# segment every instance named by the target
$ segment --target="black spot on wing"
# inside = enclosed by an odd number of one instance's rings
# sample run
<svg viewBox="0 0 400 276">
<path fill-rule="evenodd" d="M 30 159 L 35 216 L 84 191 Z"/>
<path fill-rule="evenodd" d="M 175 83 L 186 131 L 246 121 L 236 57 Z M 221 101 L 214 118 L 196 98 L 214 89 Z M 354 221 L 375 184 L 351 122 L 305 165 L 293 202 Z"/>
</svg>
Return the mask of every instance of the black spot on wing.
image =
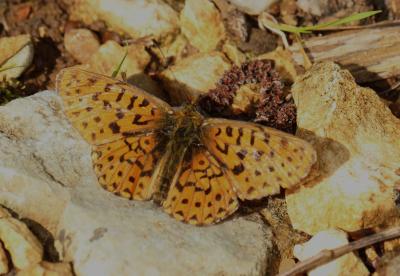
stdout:
<svg viewBox="0 0 400 276">
<path fill-rule="evenodd" d="M 242 160 L 246 157 L 247 153 L 247 151 L 243 149 L 241 150 L 240 151 L 236 153 L 238 157 Z"/>
<path fill-rule="evenodd" d="M 145 121 L 141 122 L 140 120 L 142 117 L 142 115 L 136 114 L 132 122 L 132 124 L 137 125 L 147 125 L 148 121 Z"/>
<path fill-rule="evenodd" d="M 149 105 L 150 104 L 148 100 L 147 99 L 143 99 L 142 103 L 138 106 L 141 107 L 145 107 Z"/>
<path fill-rule="evenodd" d="M 232 133 L 233 131 L 232 127 L 228 126 L 228 128 L 227 126 L 225 130 L 228 137 L 232 137 Z"/>
<path fill-rule="evenodd" d="M 239 134 L 237 137 L 236 141 L 236 145 L 240 145 L 241 143 L 241 138 L 243 135 L 243 128 L 239 128 L 238 130 L 238 134 Z"/>
<path fill-rule="evenodd" d="M 134 97 L 133 95 L 130 99 L 130 102 L 128 106 L 127 105 L 127 109 L 131 110 L 134 106 L 134 104 L 138 97 L 134 95 Z"/>
<path fill-rule="evenodd" d="M 220 151 L 222 153 L 226 155 L 227 154 L 229 149 L 229 145 L 225 143 L 224 142 L 224 147 L 222 148 L 217 142 L 216 147 L 216 149 Z"/>
<path fill-rule="evenodd" d="M 235 175 L 239 175 L 240 174 L 244 171 L 244 167 L 242 163 L 241 163 L 238 165 L 234 166 L 233 170 L 232 170 Z"/>
<path fill-rule="evenodd" d="M 120 126 L 115 122 L 111 122 L 109 125 L 110 128 L 114 134 L 119 133 L 120 131 Z"/>
</svg>

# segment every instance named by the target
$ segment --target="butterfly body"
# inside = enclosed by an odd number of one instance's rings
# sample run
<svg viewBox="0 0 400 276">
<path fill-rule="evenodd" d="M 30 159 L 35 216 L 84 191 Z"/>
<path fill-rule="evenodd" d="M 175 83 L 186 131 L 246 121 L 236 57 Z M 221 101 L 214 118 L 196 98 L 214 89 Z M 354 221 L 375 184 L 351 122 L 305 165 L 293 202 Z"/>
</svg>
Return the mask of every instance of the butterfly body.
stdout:
<svg viewBox="0 0 400 276">
<path fill-rule="evenodd" d="M 185 156 L 187 149 L 193 147 L 198 147 L 201 145 L 200 138 L 201 125 L 203 124 L 204 118 L 191 103 L 180 107 L 174 108 L 165 115 L 165 119 L 162 120 L 156 138 L 158 142 L 160 149 L 163 153 L 165 161 L 164 160 L 160 161 L 162 163 L 163 170 L 159 172 L 160 177 L 159 181 L 159 185 L 154 195 L 154 201 L 161 204 L 166 199 L 173 176 L 176 172 L 178 165 L 182 160 L 183 156 Z"/>
<path fill-rule="evenodd" d="M 178 108 L 173 108 L 163 101 L 137 88 L 120 81 L 76 68 L 67 68 L 60 72 L 57 78 L 57 87 L 64 104 L 64 112 L 73 125 L 87 142 L 92 145 L 92 160 L 95 173 L 101 186 L 108 191 L 125 198 L 136 200 L 153 200 L 161 204 L 165 211 L 178 220 L 195 225 L 206 225 L 218 222 L 233 213 L 239 207 L 239 200 L 259 199 L 279 192 L 281 188 L 290 188 L 295 186 L 308 175 L 316 160 L 316 153 L 308 143 L 298 138 L 280 131 L 252 123 L 221 119 L 207 118 L 197 110 L 195 105 L 188 105 Z"/>
</svg>

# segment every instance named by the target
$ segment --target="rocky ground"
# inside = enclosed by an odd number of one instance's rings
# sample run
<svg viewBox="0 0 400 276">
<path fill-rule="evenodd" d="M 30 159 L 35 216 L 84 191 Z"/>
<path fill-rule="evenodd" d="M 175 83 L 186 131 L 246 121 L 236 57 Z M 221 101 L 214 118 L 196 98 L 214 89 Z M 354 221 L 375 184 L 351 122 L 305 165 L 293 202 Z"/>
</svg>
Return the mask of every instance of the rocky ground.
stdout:
<svg viewBox="0 0 400 276">
<path fill-rule="evenodd" d="M 400 155 L 400 114 L 398 45 L 400 1 L 339 0 L 335 1 L 291 0 L 271 1 L 207 0 L 165 1 L 157 0 L 135 1 L 117 0 L 32 1 L 4 0 L 0 5 L 0 274 L 19 275 L 202 275 L 277 275 L 286 271 L 322 250 L 342 246 L 399 225 Z M 61 98 L 55 91 L 55 77 L 62 68 L 78 65 L 87 70 L 111 76 L 123 59 L 116 78 L 127 81 L 174 105 L 192 101 L 212 116 L 254 122 L 294 134 L 310 143 L 319 157 L 309 177 L 294 188 L 282 189 L 281 193 L 255 201 L 241 202 L 239 210 L 226 220 L 212 226 L 196 227 L 176 221 L 151 202 L 129 201 L 106 192 L 100 187 L 92 167 L 90 147 L 71 125 L 64 113 Z M 395 275 L 399 264 L 399 238 L 351 251 L 337 259 L 308 271 L 308 275 Z M 365 20 L 301 35 L 305 52 L 293 33 L 285 33 L 270 25 L 275 21 L 295 26 L 324 23 L 353 14 L 378 9 L 382 12 Z"/>
</svg>

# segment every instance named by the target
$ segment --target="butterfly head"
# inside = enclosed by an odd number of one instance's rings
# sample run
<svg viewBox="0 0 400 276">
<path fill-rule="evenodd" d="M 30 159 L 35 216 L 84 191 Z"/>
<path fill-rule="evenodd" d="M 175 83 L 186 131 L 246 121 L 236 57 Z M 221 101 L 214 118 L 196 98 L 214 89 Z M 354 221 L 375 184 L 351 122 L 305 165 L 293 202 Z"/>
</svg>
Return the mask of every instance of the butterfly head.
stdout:
<svg viewBox="0 0 400 276">
<path fill-rule="evenodd" d="M 177 141 L 177 143 L 183 145 L 187 146 L 199 140 L 200 128 L 204 121 L 204 117 L 199 113 L 194 105 L 189 104 L 176 108 L 172 111 L 168 112 L 165 117 L 160 128 L 162 131 L 161 136 L 162 134 L 161 140 Z"/>
</svg>

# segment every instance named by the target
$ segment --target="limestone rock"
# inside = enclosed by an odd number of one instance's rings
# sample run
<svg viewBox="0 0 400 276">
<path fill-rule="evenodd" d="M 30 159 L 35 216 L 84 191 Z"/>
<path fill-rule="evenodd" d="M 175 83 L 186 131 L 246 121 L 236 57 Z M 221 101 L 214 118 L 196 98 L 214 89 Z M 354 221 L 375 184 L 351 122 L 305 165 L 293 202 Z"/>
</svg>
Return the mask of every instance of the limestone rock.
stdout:
<svg viewBox="0 0 400 276">
<path fill-rule="evenodd" d="M 178 14 L 169 6 L 164 2 L 160 0 L 117 0 L 113 1 L 105 0 L 75 0 L 70 3 L 72 16 L 71 19 L 81 20 L 88 24 L 100 19 L 105 21 L 106 23 L 117 31 L 125 32 L 129 34 L 134 38 L 138 38 L 146 36 L 150 36 L 161 37 L 178 31 Z"/>
<path fill-rule="evenodd" d="M 13 263 L 15 267 L 19 269 L 23 269 L 31 267 L 35 265 L 41 261 L 43 254 L 43 250 L 42 246 L 35 236 L 33 235 L 25 224 L 18 220 L 10 217 L 0 219 L 0 239 L 4 245 L 6 249 L 10 254 Z"/>
<path fill-rule="evenodd" d="M 164 40 L 162 44 L 158 45 L 152 45 L 155 46 L 150 49 L 157 57 L 159 61 L 163 64 L 167 65 L 168 61 L 172 59 L 176 63 L 180 62 L 180 60 L 194 53 L 197 53 L 198 50 L 189 44 L 188 40 L 182 33 L 168 40 Z"/>
<path fill-rule="evenodd" d="M 225 42 L 227 43 L 224 43 L 222 50 L 232 63 L 233 63 L 238 66 L 239 66 L 244 62 L 246 61 L 246 57 L 245 54 L 240 51 L 234 44 L 230 42 Z"/>
<path fill-rule="evenodd" d="M 93 32 L 87 29 L 70 29 L 64 36 L 64 44 L 66 49 L 75 59 L 81 63 L 85 63 L 89 61 L 91 56 L 97 51 L 100 46 L 100 42 L 96 36 Z"/>
<path fill-rule="evenodd" d="M 348 244 L 346 233 L 342 231 L 330 229 L 317 234 L 307 242 L 301 245 L 296 245 L 294 249 L 294 254 L 298 259 L 302 261 L 315 255 L 324 249 L 332 249 L 343 245 Z M 369 271 L 364 265 L 356 256 L 354 253 L 349 253 L 341 257 L 326 264 L 320 266 L 308 272 L 308 276 L 331 276 L 350 275 L 365 276 L 369 275 Z"/>
<path fill-rule="evenodd" d="M 9 78 L 18 78 L 29 66 L 32 62 L 34 53 L 34 49 L 30 35 L 19 35 L 14 37 L 6 37 L 0 38 L 0 79 L 2 80 L 4 77 Z"/>
<path fill-rule="evenodd" d="M 35 266 L 26 270 L 19 271 L 16 275 L 17 276 L 72 276 L 74 275 L 72 271 L 71 266 L 69 263 L 52 263 L 43 261 Z"/>
<path fill-rule="evenodd" d="M 2 244 L 0 244 L 0 275 L 2 275 L 8 273 L 9 271 L 8 256 L 7 258 L 6 252 Z"/>
<path fill-rule="evenodd" d="M 165 86 L 170 94 L 170 98 L 176 103 L 189 102 L 193 101 L 200 95 L 208 92 L 209 89 L 215 88 L 215 85 L 225 72 L 230 69 L 231 65 L 226 59 L 222 53 L 218 52 L 212 52 L 210 53 L 204 53 L 193 55 L 183 60 L 170 68 L 169 68 L 162 72 L 161 77 Z"/>
<path fill-rule="evenodd" d="M 9 217 L 11 216 L 9 212 L 5 209 L 0 206 L 0 219 Z"/>
<path fill-rule="evenodd" d="M 126 53 L 127 54 L 125 59 L 120 69 L 120 73 L 125 72 L 128 79 L 137 74 L 141 74 L 144 70 L 147 65 L 150 61 L 150 56 L 145 50 L 145 46 L 142 44 L 134 44 L 127 46 L 123 47 L 114 41 L 110 40 L 100 46 L 100 48 L 91 57 L 86 68 L 90 71 L 95 72 L 109 76 L 115 71 L 123 59 Z M 117 77 L 121 79 L 121 74 L 118 74 Z"/>
<path fill-rule="evenodd" d="M 312 143 L 318 154 L 319 164 L 319 176 L 313 179 L 295 191 L 287 191 L 286 197 L 289 215 L 294 227 L 310 234 L 314 234 L 322 230 L 332 228 L 338 228 L 348 231 L 355 231 L 365 228 L 377 226 L 391 217 L 396 209 L 394 191 L 394 187 L 400 180 L 400 120 L 396 118 L 379 98 L 373 90 L 357 86 L 351 74 L 346 70 L 341 70 L 339 66 L 331 62 L 314 64 L 311 70 L 297 80 L 292 89 L 293 97 L 297 105 L 298 115 L 297 119 L 299 128 L 298 135 Z"/>
<path fill-rule="evenodd" d="M 274 3 L 278 1 L 276 0 L 250 0 L 252 1 L 246 0 L 230 0 L 231 3 L 235 5 L 238 9 L 246 13 L 253 15 L 257 15 L 261 13 Z"/>
<path fill-rule="evenodd" d="M 225 37 L 225 30 L 221 15 L 212 2 L 208 0 L 186 0 L 184 8 L 181 13 L 180 18 L 181 29 L 183 34 L 184 34 L 191 44 L 202 52 L 208 52 L 216 49 Z"/>
<path fill-rule="evenodd" d="M 276 50 L 257 56 L 256 59 L 270 59 L 274 61 L 275 69 L 279 74 L 283 81 L 288 84 L 292 84 L 298 76 L 296 67 L 296 63 L 293 59 L 290 52 L 280 47 L 279 46 Z"/>
<path fill-rule="evenodd" d="M 378 262 L 377 267 L 375 275 L 378 276 L 397 276 L 400 270 L 400 256 L 398 252 L 396 253 L 385 254 Z"/>
<path fill-rule="evenodd" d="M 98 183 L 93 171 L 90 156 L 90 147 L 70 125 L 63 114 L 60 99 L 55 92 L 42 92 L 30 97 L 17 99 L 0 108 L 0 203 L 8 207 L 16 207 L 21 215 L 39 222 L 46 228 L 50 228 L 58 241 L 61 259 L 66 262 L 72 262 L 77 275 L 98 275 L 99 270 L 104 275 L 145 275 L 149 274 L 182 275 L 190 274 L 199 275 L 258 275 L 273 274 L 276 260 L 273 251 L 271 230 L 257 216 L 250 218 L 238 215 L 219 224 L 207 227 L 196 227 L 179 222 L 168 216 L 162 209 L 151 202 L 130 201 L 116 196 L 103 190 Z"/>
<path fill-rule="evenodd" d="M 329 4 L 329 0 L 298 0 L 297 3 L 298 7 L 304 11 L 304 12 L 309 13 L 316 16 L 321 16 L 326 14 L 329 13 L 330 9 Z"/>
</svg>

